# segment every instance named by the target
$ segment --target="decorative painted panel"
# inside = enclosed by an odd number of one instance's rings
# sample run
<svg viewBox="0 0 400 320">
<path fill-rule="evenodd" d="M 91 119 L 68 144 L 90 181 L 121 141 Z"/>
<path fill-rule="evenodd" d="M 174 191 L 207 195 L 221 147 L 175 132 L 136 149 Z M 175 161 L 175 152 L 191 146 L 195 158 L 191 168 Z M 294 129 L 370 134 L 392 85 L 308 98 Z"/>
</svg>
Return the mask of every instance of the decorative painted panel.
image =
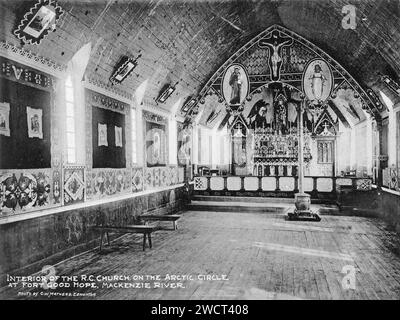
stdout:
<svg viewBox="0 0 400 320">
<path fill-rule="evenodd" d="M 224 188 L 224 179 L 221 177 L 211 177 L 210 180 L 210 189 L 213 190 L 223 190 Z"/>
<path fill-rule="evenodd" d="M 207 178 L 205 177 L 195 177 L 194 180 L 194 190 L 206 190 L 207 188 Z"/>
<path fill-rule="evenodd" d="M 177 150 L 178 164 L 181 165 L 191 165 L 192 143 L 192 129 L 191 127 L 187 128 L 184 128 L 184 124 L 178 122 L 177 128 L 178 130 L 177 146 Z"/>
<path fill-rule="evenodd" d="M 27 211 L 34 209 L 42 209 L 51 206 L 51 169 L 39 169 L 37 170 L 21 170 L 5 171 L 0 173 L 0 212 L 5 213 L 17 213 Z"/>
<path fill-rule="evenodd" d="M 241 189 L 241 178 L 239 177 L 227 177 L 227 189 L 231 191 L 237 191 Z"/>
<path fill-rule="evenodd" d="M 84 167 L 64 167 L 64 184 L 63 188 L 64 202 L 65 205 L 76 203 L 84 201 L 85 193 L 84 171 Z"/>
<path fill-rule="evenodd" d="M 179 183 L 183 181 L 183 172 L 184 168 L 180 168 L 175 166 L 173 167 L 159 167 L 145 168 L 144 171 L 143 185 L 145 190 L 173 185 Z"/>
<path fill-rule="evenodd" d="M 0 170 L 0 213 L 5 214 L 11 214 L 38 210 L 61 205 L 62 183 L 62 157 L 60 125 L 62 120 L 59 110 L 60 106 L 56 99 L 56 94 L 61 87 L 61 82 L 52 76 L 22 64 L 0 57 L 0 61 L 2 65 L 0 83 L 7 88 L 6 83 L 12 80 L 11 85 L 14 89 L 0 94 L 0 100 L 5 105 L 10 100 L 10 109 L 8 122 L 12 118 L 22 120 L 16 125 L 19 130 L 19 141 L 10 141 L 16 137 L 16 131 L 11 132 L 14 125 L 10 122 L 2 126 L 11 130 L 8 135 L 6 130 L 0 136 L 0 143 L 3 147 L 2 157 L 11 156 L 11 164 L 7 165 L 3 160 L 3 170 Z M 17 146 L 20 154 L 12 154 L 9 142 Z M 31 62 L 42 66 L 40 60 Z M 6 46 L 14 52 L 15 47 Z M 28 54 L 21 49 L 18 53 Z M 17 111 L 23 111 L 23 114 L 16 114 Z M 5 111 L 3 107 L 3 116 Z"/>
<path fill-rule="evenodd" d="M 177 168 L 178 176 L 178 181 L 179 183 L 183 183 L 184 181 L 184 169 L 183 167 L 179 167 Z"/>
<path fill-rule="evenodd" d="M 383 106 L 378 99 L 373 99 L 339 63 L 318 47 L 299 35 L 281 26 L 273 25 L 256 36 L 229 58 L 212 76 L 202 89 L 197 99 L 200 104 L 205 104 L 207 108 L 211 107 L 205 99 L 212 93 L 217 94 L 227 107 L 233 103 L 228 99 L 224 99 L 224 90 L 223 82 L 225 74 L 236 65 L 242 67 L 237 70 L 242 75 L 241 68 L 248 71 L 249 90 L 246 99 L 250 100 L 267 82 L 284 82 L 300 90 L 304 73 L 313 85 L 313 90 L 306 91 L 309 95 L 312 101 L 319 102 L 326 99 L 335 99 L 342 88 L 349 88 L 355 93 L 356 99 L 365 111 L 373 115 L 383 110 Z M 196 105 L 187 115 L 194 119 L 200 106 Z M 319 86 L 319 77 L 324 77 L 326 87 Z M 316 92 L 316 88 L 320 88 L 320 92 Z M 334 88 L 332 94 L 330 88 Z"/>
<path fill-rule="evenodd" d="M 317 188 L 318 192 L 331 192 L 333 187 L 333 182 L 332 178 L 318 178 L 317 181 Z"/>
<path fill-rule="evenodd" d="M 337 178 L 336 181 L 336 189 L 337 191 L 341 189 L 339 188 L 342 186 L 352 186 L 352 179 L 344 178 Z"/>
<path fill-rule="evenodd" d="M 131 189 L 131 180 L 129 172 L 127 169 L 113 169 L 108 168 L 104 169 L 92 169 L 91 174 L 90 180 L 87 184 L 87 188 L 91 190 L 90 195 L 88 191 L 87 197 L 90 199 L 96 199 L 101 198 L 105 196 L 110 196 L 123 193 L 128 193 Z"/>
<path fill-rule="evenodd" d="M 168 122 L 166 118 L 156 114 L 147 111 L 143 111 L 143 122 L 145 142 L 144 148 L 145 162 L 148 168 L 152 167 L 156 167 L 165 166 L 168 161 Z"/>
<path fill-rule="evenodd" d="M 390 183 L 390 173 L 389 168 L 386 168 L 382 170 L 382 181 L 383 179 L 382 183 L 384 187 L 388 187 L 389 189 Z"/>
<path fill-rule="evenodd" d="M 254 191 L 258 190 L 258 178 L 256 177 L 245 177 L 244 180 L 244 189 L 247 191 Z"/>
<path fill-rule="evenodd" d="M 132 192 L 135 192 L 143 190 L 143 168 L 132 168 Z"/>
<path fill-rule="evenodd" d="M 108 110 L 125 115 L 129 115 L 130 109 L 128 104 L 101 94 L 92 90 L 86 89 L 85 91 L 86 111 L 86 120 L 85 124 L 86 130 L 86 180 L 86 199 L 97 199 L 103 197 L 126 193 L 139 190 L 134 187 L 134 182 L 140 185 L 140 177 L 136 176 L 134 181 L 132 175 L 134 172 L 131 168 L 131 153 L 130 144 L 126 143 L 125 153 L 126 161 L 126 168 L 93 168 L 93 141 L 92 122 L 93 118 L 92 109 L 95 107 Z M 125 137 L 130 137 L 130 131 L 131 125 L 129 116 L 125 116 Z"/>
<path fill-rule="evenodd" d="M 336 181 L 336 185 L 338 185 L 351 186 L 352 184 L 352 179 L 344 178 L 337 178 Z"/>
<path fill-rule="evenodd" d="M 389 188 L 397 191 L 400 189 L 399 180 L 399 175 L 397 170 L 398 169 L 394 167 L 389 169 Z"/>
<path fill-rule="evenodd" d="M 307 177 L 305 177 L 303 181 L 303 187 L 305 192 L 309 192 L 313 191 L 313 178 Z"/>
<path fill-rule="evenodd" d="M 276 178 L 274 177 L 263 177 L 262 180 L 262 190 L 265 191 L 274 191 L 276 188 Z"/>
<path fill-rule="evenodd" d="M 294 185 L 295 181 L 293 177 L 280 177 L 279 182 L 279 189 L 282 191 L 294 191 Z"/>
<path fill-rule="evenodd" d="M 370 179 L 357 179 L 356 184 L 356 189 L 359 190 L 371 190 L 372 188 L 372 180 Z"/>
<path fill-rule="evenodd" d="M 176 167 L 169 167 L 170 173 L 170 178 L 171 184 L 177 184 L 179 179 L 177 171 L 175 168 Z"/>
</svg>

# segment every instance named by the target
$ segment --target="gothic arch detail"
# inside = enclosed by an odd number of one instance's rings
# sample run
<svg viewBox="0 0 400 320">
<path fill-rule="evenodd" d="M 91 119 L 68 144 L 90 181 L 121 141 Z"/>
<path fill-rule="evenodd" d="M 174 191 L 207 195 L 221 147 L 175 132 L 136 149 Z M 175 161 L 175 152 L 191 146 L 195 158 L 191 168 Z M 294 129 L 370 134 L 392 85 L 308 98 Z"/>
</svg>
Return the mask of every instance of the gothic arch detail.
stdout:
<svg viewBox="0 0 400 320">
<path fill-rule="evenodd" d="M 269 83 L 278 82 L 288 84 L 301 90 L 303 73 L 309 62 L 314 59 L 320 59 L 327 63 L 332 71 L 333 79 L 333 88 L 329 98 L 334 99 L 340 89 L 350 89 L 354 92 L 354 96 L 361 101 L 361 108 L 375 118 L 380 118 L 380 113 L 384 107 L 371 89 L 364 88 L 334 59 L 318 47 L 299 35 L 279 25 L 273 25 L 262 32 L 236 51 L 213 75 L 202 89 L 197 98 L 197 104 L 185 115 L 190 116 L 196 113 L 199 103 L 204 105 L 206 96 L 210 94 L 217 94 L 220 102 L 225 104 L 228 111 L 230 106 L 223 97 L 222 88 L 223 75 L 229 67 L 235 64 L 239 64 L 245 68 L 249 81 L 249 89 L 246 99 L 250 100 L 257 89 Z"/>
</svg>

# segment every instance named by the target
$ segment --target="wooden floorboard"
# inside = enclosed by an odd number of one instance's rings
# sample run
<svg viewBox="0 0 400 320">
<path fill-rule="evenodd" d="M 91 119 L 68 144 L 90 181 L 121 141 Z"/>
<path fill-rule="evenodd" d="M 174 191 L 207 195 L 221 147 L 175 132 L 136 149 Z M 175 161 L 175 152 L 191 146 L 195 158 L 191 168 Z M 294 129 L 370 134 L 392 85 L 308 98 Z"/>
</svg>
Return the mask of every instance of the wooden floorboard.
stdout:
<svg viewBox="0 0 400 320">
<path fill-rule="evenodd" d="M 112 242 L 111 247 L 104 246 L 102 254 L 95 250 L 65 261 L 55 266 L 58 275 L 160 275 L 163 279 L 167 274 L 174 275 L 180 274 L 191 275 L 196 279 L 182 282 L 184 288 L 153 288 L 149 289 L 117 288 L 75 289 L 75 293 L 96 293 L 95 299 L 368 299 L 400 299 L 400 238 L 379 219 L 357 217 L 324 215 L 321 222 L 286 221 L 283 214 L 273 213 L 267 214 L 232 212 L 188 211 L 183 213 L 178 230 L 172 231 L 162 230 L 152 233 L 153 249 L 142 250 L 142 235 L 128 234 Z M 347 264 L 356 268 L 356 289 L 346 289 L 342 287 L 342 269 Z M 16 293 L 29 290 L 2 288 L 0 294 L 3 299 L 25 299 L 30 297 L 19 297 Z M 229 281 L 202 281 L 196 278 L 198 274 L 227 275 Z M 51 292 L 72 292 L 60 288 Z M 77 297 L 73 299 L 90 299 L 90 297 Z"/>
</svg>

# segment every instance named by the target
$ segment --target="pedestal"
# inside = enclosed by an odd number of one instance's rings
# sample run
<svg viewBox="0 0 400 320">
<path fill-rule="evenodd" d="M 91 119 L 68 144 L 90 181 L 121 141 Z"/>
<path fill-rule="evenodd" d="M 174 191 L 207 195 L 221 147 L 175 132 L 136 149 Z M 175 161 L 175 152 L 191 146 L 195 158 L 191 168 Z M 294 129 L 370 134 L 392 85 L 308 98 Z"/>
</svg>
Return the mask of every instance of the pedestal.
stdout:
<svg viewBox="0 0 400 320">
<path fill-rule="evenodd" d="M 295 207 L 294 211 L 289 211 L 288 214 L 288 219 L 291 220 L 300 220 L 315 221 L 319 221 L 321 220 L 320 216 L 316 213 L 310 210 L 311 198 L 309 194 L 305 193 L 299 193 L 295 194 Z"/>
<path fill-rule="evenodd" d="M 311 198 L 309 194 L 305 193 L 299 193 L 295 194 L 295 205 L 297 210 L 301 211 L 305 211 L 310 210 Z"/>
</svg>

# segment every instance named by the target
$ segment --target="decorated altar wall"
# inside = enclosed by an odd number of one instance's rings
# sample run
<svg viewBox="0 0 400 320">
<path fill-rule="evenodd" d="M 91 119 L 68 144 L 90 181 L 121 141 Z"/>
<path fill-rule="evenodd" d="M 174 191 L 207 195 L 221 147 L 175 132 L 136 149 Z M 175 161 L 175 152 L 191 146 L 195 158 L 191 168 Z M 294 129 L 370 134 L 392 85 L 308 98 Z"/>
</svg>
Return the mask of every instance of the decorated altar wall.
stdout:
<svg viewBox="0 0 400 320">
<path fill-rule="evenodd" d="M 285 28 L 274 25 L 258 35 L 232 55 L 214 74 L 200 92 L 197 106 L 187 113 L 194 119 L 201 112 L 200 124 L 209 127 L 229 128 L 232 138 L 232 173 L 236 175 L 267 175 L 290 176 L 296 174 L 297 161 L 298 111 L 300 104 L 304 104 L 303 123 L 305 130 L 305 174 L 312 176 L 334 176 L 353 169 L 361 176 L 372 171 L 371 164 L 367 159 L 365 148 L 368 142 L 365 132 L 355 125 L 371 118 L 379 118 L 383 107 L 375 93 L 360 86 L 342 66 L 325 52 L 307 40 Z"/>
</svg>

